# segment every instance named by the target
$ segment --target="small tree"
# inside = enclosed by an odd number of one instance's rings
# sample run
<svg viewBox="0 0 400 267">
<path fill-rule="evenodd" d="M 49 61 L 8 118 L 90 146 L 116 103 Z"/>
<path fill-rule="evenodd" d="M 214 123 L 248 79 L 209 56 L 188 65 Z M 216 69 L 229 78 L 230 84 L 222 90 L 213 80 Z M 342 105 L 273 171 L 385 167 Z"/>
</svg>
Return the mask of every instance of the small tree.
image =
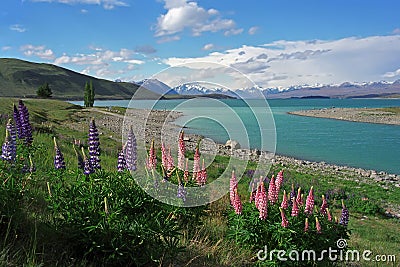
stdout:
<svg viewBox="0 0 400 267">
<path fill-rule="evenodd" d="M 92 81 L 90 81 L 89 86 L 89 101 L 90 107 L 93 107 L 94 103 L 95 92 L 93 86 Z"/>
<path fill-rule="evenodd" d="M 51 97 L 52 96 L 52 92 L 50 88 L 48 83 L 47 82 L 45 83 L 37 89 L 37 93 L 36 91 L 38 97 L 47 98 Z"/>
<path fill-rule="evenodd" d="M 84 106 L 87 107 L 93 107 L 94 103 L 94 98 L 95 94 L 93 86 L 92 81 L 85 83 L 84 96 Z"/>
</svg>

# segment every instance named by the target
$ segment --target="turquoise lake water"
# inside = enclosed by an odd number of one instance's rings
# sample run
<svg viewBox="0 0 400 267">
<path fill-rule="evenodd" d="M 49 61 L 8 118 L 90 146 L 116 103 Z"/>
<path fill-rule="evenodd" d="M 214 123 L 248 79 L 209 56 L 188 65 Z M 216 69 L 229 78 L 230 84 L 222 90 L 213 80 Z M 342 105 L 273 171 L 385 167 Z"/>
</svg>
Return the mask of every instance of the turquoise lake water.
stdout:
<svg viewBox="0 0 400 267">
<path fill-rule="evenodd" d="M 159 100 L 154 108 L 161 109 L 182 111 L 185 115 L 177 120 L 177 124 L 189 127 L 186 131 L 192 131 L 200 134 L 222 143 L 231 138 L 239 141 L 242 146 L 272 151 L 275 147 L 275 137 L 276 139 L 276 153 L 302 159 L 317 161 L 323 161 L 331 163 L 400 174 L 400 126 L 351 122 L 327 119 L 304 117 L 287 114 L 288 111 L 318 108 L 341 107 L 379 107 L 400 106 L 400 99 L 304 99 L 270 100 L 268 102 L 272 112 L 265 108 L 265 100 L 247 100 L 247 104 L 238 100 L 219 100 L 215 102 L 206 99 L 189 102 L 185 100 Z M 94 105 L 103 106 L 128 106 L 129 101 L 96 101 Z M 136 100 L 129 105 L 135 108 L 150 108 L 154 102 L 146 100 Z M 237 127 L 239 121 L 243 121 L 244 128 Z M 220 106 L 221 103 L 227 106 Z M 73 102 L 78 104 L 82 102 Z"/>
</svg>

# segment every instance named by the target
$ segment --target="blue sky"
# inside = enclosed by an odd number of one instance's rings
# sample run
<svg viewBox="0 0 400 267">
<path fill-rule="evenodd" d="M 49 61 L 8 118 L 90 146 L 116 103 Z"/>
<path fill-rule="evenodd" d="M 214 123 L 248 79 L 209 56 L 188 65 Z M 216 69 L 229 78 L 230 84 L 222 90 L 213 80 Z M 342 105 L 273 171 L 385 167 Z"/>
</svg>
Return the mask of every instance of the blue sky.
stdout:
<svg viewBox="0 0 400 267">
<path fill-rule="evenodd" d="M 236 88 L 249 86 L 237 75 L 238 71 L 262 87 L 286 87 L 292 85 L 341 83 L 346 81 L 361 82 L 382 80 L 393 81 L 400 78 L 400 1 L 316 1 L 290 1 L 286 0 L 266 1 L 252 0 L 244 1 L 220 0 L 216 1 L 156 0 L 2 0 L 0 11 L 0 57 L 13 57 L 31 61 L 51 63 L 93 76 L 112 80 L 119 79 L 130 81 L 148 78 L 168 67 L 191 69 L 189 80 L 203 80 L 212 76 L 229 75 L 233 80 L 227 85 Z M 169 76 L 158 74 L 158 78 L 171 85 L 178 82 Z M 211 62 L 209 66 L 194 64 L 199 61 Z"/>
</svg>

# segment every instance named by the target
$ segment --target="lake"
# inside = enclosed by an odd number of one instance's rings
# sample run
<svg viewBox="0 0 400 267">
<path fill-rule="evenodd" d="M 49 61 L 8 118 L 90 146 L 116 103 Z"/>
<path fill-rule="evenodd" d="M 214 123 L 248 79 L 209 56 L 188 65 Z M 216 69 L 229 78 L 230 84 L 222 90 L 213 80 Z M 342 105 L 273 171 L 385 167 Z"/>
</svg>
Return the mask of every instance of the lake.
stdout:
<svg viewBox="0 0 400 267">
<path fill-rule="evenodd" d="M 270 111 L 264 100 L 220 100 L 198 99 L 193 101 L 187 100 L 162 100 L 157 102 L 154 108 L 158 109 L 175 110 L 183 112 L 185 116 L 179 118 L 175 123 L 189 127 L 185 131 L 201 134 L 223 144 L 229 139 L 237 140 L 244 147 L 256 148 L 271 151 L 275 150 L 279 154 L 312 161 L 324 161 L 330 163 L 400 174 L 400 126 L 352 122 L 318 118 L 304 117 L 286 114 L 290 111 L 304 109 L 339 107 L 379 107 L 400 106 L 400 99 L 290 99 L 268 100 Z M 128 106 L 129 100 L 120 100 L 118 101 L 96 101 L 95 106 Z M 129 106 L 135 108 L 151 108 L 155 102 L 147 100 L 134 100 Z M 82 104 L 82 102 L 72 102 L 76 104 Z"/>
</svg>

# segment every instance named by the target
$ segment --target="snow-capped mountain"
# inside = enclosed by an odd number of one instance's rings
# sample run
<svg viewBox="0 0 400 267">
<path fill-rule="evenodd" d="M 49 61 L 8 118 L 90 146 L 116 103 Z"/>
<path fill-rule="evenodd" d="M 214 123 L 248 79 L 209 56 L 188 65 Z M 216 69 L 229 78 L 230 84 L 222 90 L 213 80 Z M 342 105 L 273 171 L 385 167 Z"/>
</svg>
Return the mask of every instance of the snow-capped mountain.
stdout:
<svg viewBox="0 0 400 267">
<path fill-rule="evenodd" d="M 173 95 L 178 94 L 175 90 L 171 89 L 168 85 L 156 79 L 146 79 L 135 83 L 145 88 L 161 95 L 170 94 L 170 95 L 175 94 Z"/>
</svg>

